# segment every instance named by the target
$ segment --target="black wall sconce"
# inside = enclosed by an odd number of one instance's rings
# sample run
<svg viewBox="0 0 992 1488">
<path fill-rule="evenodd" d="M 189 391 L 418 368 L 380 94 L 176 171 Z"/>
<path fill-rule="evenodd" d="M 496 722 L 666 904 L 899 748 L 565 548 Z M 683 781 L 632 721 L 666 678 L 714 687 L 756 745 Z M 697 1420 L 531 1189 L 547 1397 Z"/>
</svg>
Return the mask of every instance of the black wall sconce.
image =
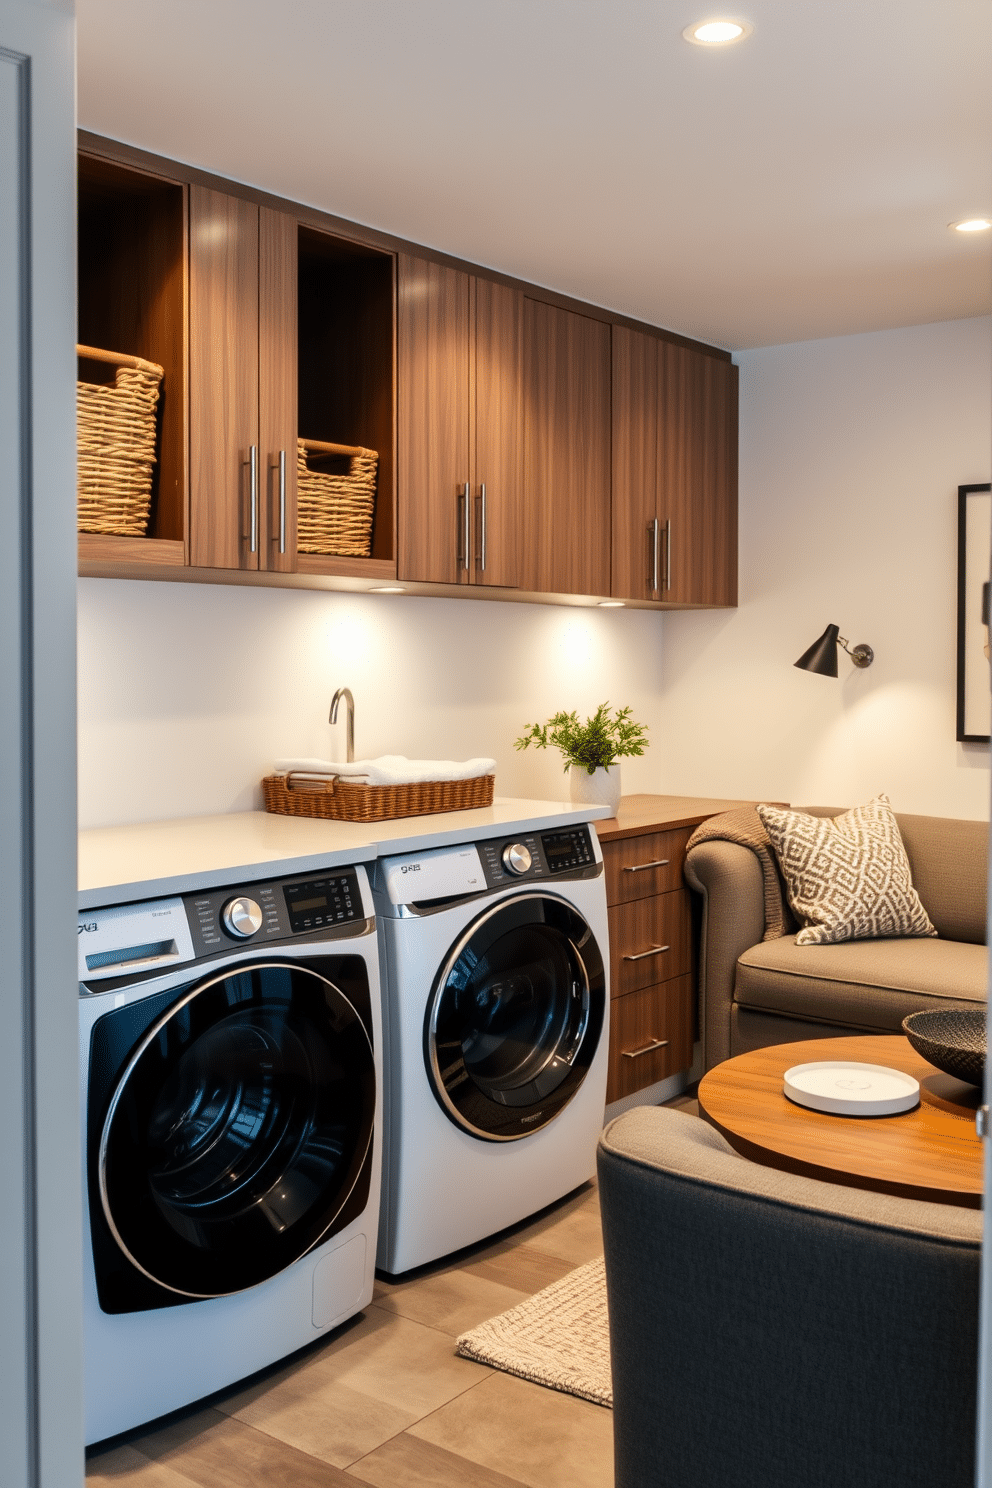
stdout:
<svg viewBox="0 0 992 1488">
<path fill-rule="evenodd" d="M 871 665 L 874 657 L 873 649 L 865 643 L 860 643 L 851 650 L 846 639 L 839 635 L 839 627 L 831 623 L 818 640 L 793 664 L 798 668 L 830 677 L 838 677 L 837 647 L 842 647 L 857 668 L 866 668 Z"/>
</svg>

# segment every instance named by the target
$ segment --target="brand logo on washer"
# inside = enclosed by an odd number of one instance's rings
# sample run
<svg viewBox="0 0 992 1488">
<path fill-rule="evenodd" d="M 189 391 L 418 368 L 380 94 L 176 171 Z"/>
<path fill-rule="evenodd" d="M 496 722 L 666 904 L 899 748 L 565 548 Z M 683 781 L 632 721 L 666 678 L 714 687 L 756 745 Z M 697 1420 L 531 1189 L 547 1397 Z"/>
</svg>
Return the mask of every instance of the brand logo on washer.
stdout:
<svg viewBox="0 0 992 1488">
<path fill-rule="evenodd" d="M 532 1115 L 521 1118 L 521 1124 L 530 1124 L 538 1120 L 544 1112 L 540 1111 Z"/>
<path fill-rule="evenodd" d="M 405 874 L 409 872 L 417 872 L 421 871 L 421 865 L 418 863 L 414 863 L 410 864 L 405 864 L 401 865 L 401 873 Z"/>
</svg>

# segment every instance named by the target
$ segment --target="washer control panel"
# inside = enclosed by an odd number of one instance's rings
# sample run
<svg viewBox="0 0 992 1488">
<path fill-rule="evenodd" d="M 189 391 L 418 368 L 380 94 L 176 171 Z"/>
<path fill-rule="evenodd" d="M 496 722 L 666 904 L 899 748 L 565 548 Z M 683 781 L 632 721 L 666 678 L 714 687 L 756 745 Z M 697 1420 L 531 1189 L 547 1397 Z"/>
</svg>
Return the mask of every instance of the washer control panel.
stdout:
<svg viewBox="0 0 992 1488">
<path fill-rule="evenodd" d="M 588 826 L 573 827 L 526 834 L 507 840 L 495 839 L 477 844 L 488 888 L 505 887 L 514 882 L 548 878 L 567 873 L 596 872 L 598 863 Z"/>
<path fill-rule="evenodd" d="M 326 934 L 334 927 L 343 927 L 366 918 L 355 869 L 346 868 L 292 881 L 265 882 L 183 896 L 196 951 L 201 957 L 230 947 L 232 941 L 244 944 L 266 943 L 320 931 Z"/>
<path fill-rule="evenodd" d="M 78 966 L 81 992 L 108 990 L 232 950 L 233 946 L 266 945 L 307 935 L 328 940 L 364 932 L 374 923 L 367 916 L 359 877 L 354 868 L 348 867 L 306 877 L 242 884 L 198 893 L 82 911 L 78 915 Z"/>
</svg>

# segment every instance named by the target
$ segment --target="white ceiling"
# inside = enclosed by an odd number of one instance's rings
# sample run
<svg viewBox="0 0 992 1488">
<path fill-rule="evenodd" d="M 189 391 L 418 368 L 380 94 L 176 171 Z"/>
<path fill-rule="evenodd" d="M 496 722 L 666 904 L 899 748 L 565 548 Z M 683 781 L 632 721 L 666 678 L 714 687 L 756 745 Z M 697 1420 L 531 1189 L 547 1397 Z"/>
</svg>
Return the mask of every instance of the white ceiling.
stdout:
<svg viewBox="0 0 992 1488">
<path fill-rule="evenodd" d="M 733 349 L 984 314 L 990 309 L 991 235 L 967 238 L 947 230 L 952 220 L 992 212 L 992 5 L 983 0 L 761 0 L 728 9 L 754 23 L 754 36 L 736 47 L 711 51 L 682 41 L 687 22 L 729 12 L 704 0 L 242 0 L 77 0 L 80 125 L 666 327 Z"/>
</svg>

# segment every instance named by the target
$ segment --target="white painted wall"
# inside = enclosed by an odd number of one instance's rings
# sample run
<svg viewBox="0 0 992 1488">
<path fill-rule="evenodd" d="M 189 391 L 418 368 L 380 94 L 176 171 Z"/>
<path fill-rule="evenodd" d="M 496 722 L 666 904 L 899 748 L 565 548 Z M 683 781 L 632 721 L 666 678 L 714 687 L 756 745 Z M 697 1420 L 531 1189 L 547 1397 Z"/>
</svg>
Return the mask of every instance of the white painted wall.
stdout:
<svg viewBox="0 0 992 1488">
<path fill-rule="evenodd" d="M 83 826 L 247 809 L 260 804 L 259 780 L 276 757 L 293 752 L 341 757 L 344 729 L 327 729 L 329 698 L 338 685 L 350 685 L 357 700 L 356 752 L 443 757 L 496 756 L 500 794 L 563 799 L 568 791 L 555 754 L 515 753 L 511 743 L 525 724 L 563 707 L 589 712 L 601 700 L 630 703 L 652 732 L 648 755 L 624 764 L 624 789 L 850 804 L 886 790 L 897 809 L 984 819 L 989 811 L 989 749 L 955 743 L 956 487 L 990 478 L 990 321 L 976 319 L 741 353 L 741 601 L 739 610 L 673 614 L 161 583 L 82 580 L 79 588 L 80 809 Z M 862 674 L 843 657 L 837 682 L 797 671 L 791 663 L 834 620 L 849 639 L 873 644 L 877 661 Z"/>
<path fill-rule="evenodd" d="M 528 722 L 542 721 L 561 707 L 590 713 L 601 700 L 630 704 L 655 741 L 646 756 L 623 763 L 626 790 L 663 790 L 658 764 L 664 712 L 661 694 L 661 616 L 648 612 L 186 584 L 81 580 L 79 605 L 80 819 L 83 827 L 261 807 L 260 779 L 278 757 L 297 754 L 344 758 L 344 709 L 333 731 L 327 725 L 330 698 L 337 686 L 350 685 L 356 701 L 356 752 L 359 757 L 387 753 L 459 759 L 491 754 L 498 762 L 496 791 L 504 795 L 565 800 L 569 791 L 557 751 L 515 753 L 512 744 Z"/>
<path fill-rule="evenodd" d="M 666 619 L 663 677 L 665 726 L 658 773 L 678 791 L 784 799 L 796 803 L 851 804 L 884 790 L 898 809 L 984 820 L 989 812 L 989 747 L 955 742 L 955 674 L 957 485 L 989 480 L 992 391 L 989 319 L 981 318 L 741 352 L 740 605 L 738 611 L 672 615 Z M 875 647 L 875 663 L 862 673 L 841 654 L 837 681 L 801 672 L 791 665 L 832 621 L 852 645 L 863 640 Z"/>
</svg>

